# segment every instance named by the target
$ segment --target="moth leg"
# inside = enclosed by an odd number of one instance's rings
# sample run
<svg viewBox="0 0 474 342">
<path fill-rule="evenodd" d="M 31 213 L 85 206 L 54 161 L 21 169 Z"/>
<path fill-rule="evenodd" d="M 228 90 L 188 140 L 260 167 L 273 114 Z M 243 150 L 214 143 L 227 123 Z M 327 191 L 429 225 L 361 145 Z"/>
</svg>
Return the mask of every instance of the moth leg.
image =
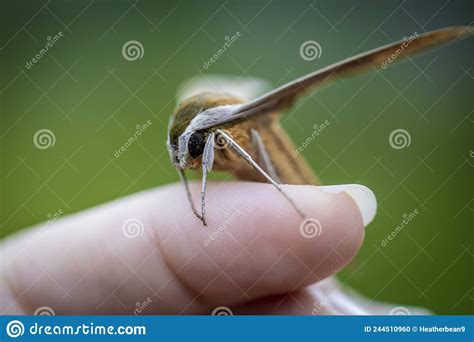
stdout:
<svg viewBox="0 0 474 342">
<path fill-rule="evenodd" d="M 277 183 L 281 184 L 281 182 L 277 174 L 273 164 L 267 150 L 264 145 L 261 137 L 257 130 L 256 130 L 252 128 L 251 131 L 252 140 L 257 150 L 257 152 L 259 156 L 263 162 L 266 170 L 269 174 Z"/>
<path fill-rule="evenodd" d="M 207 175 L 212 169 L 214 158 L 215 134 L 215 132 L 211 132 L 207 138 L 202 157 L 202 176 L 201 199 L 201 219 L 204 225 L 207 226 L 207 223 L 205 219 L 205 200 L 207 181 Z"/>
<path fill-rule="evenodd" d="M 250 155 L 227 134 L 220 130 L 216 130 L 218 134 L 220 134 L 227 142 L 232 149 L 241 157 L 245 160 L 255 169 L 263 176 L 283 195 L 294 208 L 304 220 L 305 216 L 302 211 L 298 208 L 293 200 L 287 195 L 279 184 L 273 179 L 254 161 Z"/>
<path fill-rule="evenodd" d="M 192 198 L 188 183 L 185 175 L 184 170 L 178 169 L 178 172 L 180 176 L 181 181 L 185 188 L 188 201 L 195 216 L 203 222 L 204 225 L 205 223 L 203 217 L 201 217 L 197 211 Z"/>
</svg>

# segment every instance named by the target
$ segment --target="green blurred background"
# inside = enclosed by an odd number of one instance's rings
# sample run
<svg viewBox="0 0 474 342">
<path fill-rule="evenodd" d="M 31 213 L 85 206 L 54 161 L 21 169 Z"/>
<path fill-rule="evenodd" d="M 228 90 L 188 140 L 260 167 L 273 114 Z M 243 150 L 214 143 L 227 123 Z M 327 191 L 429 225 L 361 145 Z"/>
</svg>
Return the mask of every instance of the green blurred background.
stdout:
<svg viewBox="0 0 474 342">
<path fill-rule="evenodd" d="M 48 219 L 59 211 L 71 213 L 142 190 L 177 181 L 177 176 L 170 164 L 165 145 L 168 118 L 174 107 L 176 90 L 183 81 L 201 73 L 222 73 L 264 78 L 277 85 L 346 57 L 413 34 L 446 26 L 472 23 L 474 15 L 474 3 L 470 1 L 227 1 L 2 1 L 0 9 L 1 113 L 1 237 Z M 372 188 L 378 197 L 379 211 L 375 220 L 367 229 L 366 241 L 355 261 L 340 273 L 340 279 L 372 299 L 426 307 L 439 314 L 473 314 L 472 135 L 474 40 L 470 38 L 413 58 L 379 73 L 368 73 L 317 91 L 296 106 L 282 123 L 298 146 L 312 133 L 314 124 L 331 123 L 303 152 L 325 184 L 360 182 Z M 128 62 L 122 55 L 122 46 L 129 40 L 138 40 L 144 47 L 143 58 Z M 302 42 L 316 40 L 323 50 L 319 59 L 304 61 L 299 53 Z M 402 128 L 409 133 L 412 142 L 405 149 L 393 149 L 389 143 L 390 132 Z M 48 129 L 55 135 L 55 145 L 45 149 L 36 148 L 32 138 L 39 129 Z M 203 65 L 237 30 L 242 35 L 207 71 Z M 64 36 L 29 70 L 26 65 L 59 30 Z M 148 119 L 153 124 L 117 159 L 114 154 Z M 415 208 L 419 214 L 386 246 L 381 243 Z"/>
</svg>

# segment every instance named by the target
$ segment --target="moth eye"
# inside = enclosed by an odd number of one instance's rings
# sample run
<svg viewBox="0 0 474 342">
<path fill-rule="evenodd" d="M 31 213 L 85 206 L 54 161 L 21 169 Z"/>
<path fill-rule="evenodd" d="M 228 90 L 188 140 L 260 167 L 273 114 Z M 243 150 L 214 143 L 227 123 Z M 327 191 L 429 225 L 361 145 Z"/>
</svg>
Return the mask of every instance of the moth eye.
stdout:
<svg viewBox="0 0 474 342">
<path fill-rule="evenodd" d="M 200 156 L 203 152 L 205 145 L 205 138 L 204 133 L 200 132 L 194 132 L 190 137 L 188 143 L 188 148 L 189 154 L 192 158 L 196 158 Z"/>
</svg>

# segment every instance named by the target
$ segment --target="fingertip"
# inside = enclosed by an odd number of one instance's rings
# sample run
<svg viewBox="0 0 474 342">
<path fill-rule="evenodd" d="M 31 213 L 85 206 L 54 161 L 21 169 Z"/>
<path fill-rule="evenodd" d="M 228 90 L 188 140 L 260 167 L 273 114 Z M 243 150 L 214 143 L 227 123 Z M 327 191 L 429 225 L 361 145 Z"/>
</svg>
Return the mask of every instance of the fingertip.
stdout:
<svg viewBox="0 0 474 342">
<path fill-rule="evenodd" d="M 364 226 L 366 226 L 372 222 L 375 217 L 377 209 L 377 202 L 376 197 L 373 191 L 367 187 L 359 184 L 346 184 L 344 185 L 339 185 L 323 186 L 319 188 L 322 190 L 331 193 L 337 193 L 344 192 L 349 195 L 357 206 L 360 212 Z"/>
<path fill-rule="evenodd" d="M 353 198 L 345 193 L 332 193 L 313 186 L 284 185 L 283 189 L 305 213 L 307 219 L 302 219 L 286 199 L 270 184 L 243 182 L 209 183 L 207 198 L 207 227 L 203 227 L 201 222 L 193 216 L 187 203 L 184 191 L 173 189 L 174 195 L 183 199 L 183 205 L 176 208 L 176 235 L 166 243 L 166 249 L 174 261 L 179 260 L 175 267 L 180 267 L 180 260 L 185 260 L 195 251 L 204 255 L 208 268 L 198 265 L 188 265 L 188 269 L 198 268 L 203 276 L 202 280 L 190 279 L 199 290 L 205 288 L 208 284 L 205 280 L 218 270 L 230 270 L 232 281 L 238 284 L 237 295 L 240 300 L 242 295 L 240 288 L 253 297 L 290 291 L 328 277 L 346 265 L 356 254 L 363 240 L 364 234 L 364 226 L 360 211 Z M 210 298 L 220 298 L 224 301 L 232 299 L 228 285 L 224 279 L 222 284 L 214 284 Z M 192 244 L 183 248 L 182 239 L 177 237 L 182 234 L 186 236 L 185 240 Z M 195 183 L 190 186 L 194 194 L 200 192 Z M 166 216 L 171 214 L 165 210 Z"/>
<path fill-rule="evenodd" d="M 307 264 L 312 266 L 314 271 L 319 275 L 319 280 L 335 273 L 341 269 L 351 261 L 357 253 L 361 246 L 365 235 L 364 224 L 364 218 L 358 204 L 350 194 L 340 191 L 327 191 L 325 187 L 305 186 L 298 186 L 291 190 L 300 193 L 294 195 L 299 199 L 303 199 L 303 210 L 307 217 L 299 222 L 299 233 L 304 240 L 297 245 L 301 248 L 302 258 L 306 257 Z"/>
</svg>

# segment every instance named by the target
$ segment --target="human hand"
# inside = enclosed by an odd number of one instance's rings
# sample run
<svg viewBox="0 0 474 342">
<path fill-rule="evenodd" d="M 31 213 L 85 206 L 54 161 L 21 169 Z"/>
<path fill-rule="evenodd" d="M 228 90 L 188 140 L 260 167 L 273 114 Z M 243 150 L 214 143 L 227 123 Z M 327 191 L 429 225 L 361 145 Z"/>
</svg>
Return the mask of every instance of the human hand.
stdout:
<svg viewBox="0 0 474 342">
<path fill-rule="evenodd" d="M 331 280 L 321 281 L 334 274 L 352 260 L 362 243 L 366 225 L 374 218 L 376 211 L 376 198 L 368 188 L 358 185 L 330 186 L 284 186 L 286 192 L 296 201 L 308 218 L 304 222 L 282 196 L 278 196 L 270 184 L 231 182 L 208 184 L 208 227 L 204 227 L 190 211 L 183 188 L 176 184 L 140 193 L 60 219 L 46 227 L 41 225 L 8 238 L 1 246 L 2 268 L 0 286 L 3 314 L 31 314 L 39 307 L 48 306 L 57 314 L 208 314 L 220 306 L 237 314 L 354 314 L 370 312 L 370 305 L 356 305 L 339 290 L 337 282 Z M 199 193 L 198 184 L 191 183 L 192 193 Z"/>
</svg>

